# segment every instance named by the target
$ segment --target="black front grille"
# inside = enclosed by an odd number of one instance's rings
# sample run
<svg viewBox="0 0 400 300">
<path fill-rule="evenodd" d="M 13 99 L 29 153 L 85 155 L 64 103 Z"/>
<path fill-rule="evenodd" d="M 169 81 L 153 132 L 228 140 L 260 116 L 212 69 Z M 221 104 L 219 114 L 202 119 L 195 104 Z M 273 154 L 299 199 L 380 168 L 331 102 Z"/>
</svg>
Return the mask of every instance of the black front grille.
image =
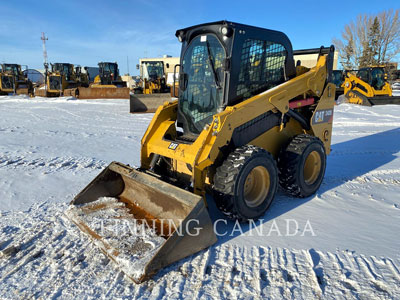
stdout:
<svg viewBox="0 0 400 300">
<path fill-rule="evenodd" d="M 50 89 L 53 90 L 60 90 L 61 88 L 61 77 L 59 76 L 50 76 Z"/>
<path fill-rule="evenodd" d="M 13 89 L 13 78 L 10 76 L 2 76 L 2 88 L 5 89 Z"/>
</svg>

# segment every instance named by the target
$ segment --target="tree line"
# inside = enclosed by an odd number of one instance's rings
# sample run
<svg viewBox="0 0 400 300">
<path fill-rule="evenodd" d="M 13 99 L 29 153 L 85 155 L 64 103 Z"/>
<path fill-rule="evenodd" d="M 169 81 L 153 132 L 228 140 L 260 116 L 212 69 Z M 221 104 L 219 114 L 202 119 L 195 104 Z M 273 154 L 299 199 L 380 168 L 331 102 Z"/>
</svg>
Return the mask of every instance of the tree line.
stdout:
<svg viewBox="0 0 400 300">
<path fill-rule="evenodd" d="M 386 65 L 395 60 L 400 52 L 400 22 L 399 9 L 395 10 L 391 9 L 374 15 L 359 15 L 356 19 L 345 26 L 341 34 L 341 39 L 333 38 L 333 42 L 339 53 L 339 60 L 344 69 L 348 70 L 371 66 L 382 65 Z"/>
</svg>

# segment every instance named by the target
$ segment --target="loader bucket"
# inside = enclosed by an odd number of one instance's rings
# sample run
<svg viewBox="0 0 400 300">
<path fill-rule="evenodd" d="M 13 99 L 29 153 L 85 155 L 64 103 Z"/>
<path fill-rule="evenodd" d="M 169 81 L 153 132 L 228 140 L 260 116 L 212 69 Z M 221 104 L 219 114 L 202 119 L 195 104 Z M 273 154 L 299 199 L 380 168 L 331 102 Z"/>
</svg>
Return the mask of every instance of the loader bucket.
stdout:
<svg viewBox="0 0 400 300">
<path fill-rule="evenodd" d="M 159 270 L 170 264 L 206 248 L 215 243 L 217 239 L 213 229 L 213 225 L 204 202 L 201 197 L 167 183 L 153 176 L 114 161 L 94 179 L 72 202 L 66 214 L 118 267 L 122 271 L 134 282 L 140 283 L 152 276 Z"/>
<path fill-rule="evenodd" d="M 34 95 L 40 97 L 47 97 L 46 88 L 45 90 L 44 86 L 40 86 L 42 87 L 36 87 L 34 90 Z"/>
<path fill-rule="evenodd" d="M 130 97 L 130 92 L 129 88 L 117 87 L 112 87 L 109 86 L 105 87 L 88 87 L 90 88 L 81 87 L 71 90 L 74 90 L 75 95 L 70 95 L 77 98 L 82 99 L 129 99 Z"/>
<path fill-rule="evenodd" d="M 172 99 L 171 95 L 168 93 L 156 93 L 154 94 L 131 94 L 130 97 L 130 113 L 135 113 L 146 112 L 148 113 L 155 112 L 159 106 L 163 105 L 165 101 L 171 101 Z"/>
<path fill-rule="evenodd" d="M 27 86 L 26 88 L 20 88 L 16 89 L 16 94 L 19 95 L 25 95 L 23 94 L 27 95 L 29 94 L 29 90 Z"/>
</svg>

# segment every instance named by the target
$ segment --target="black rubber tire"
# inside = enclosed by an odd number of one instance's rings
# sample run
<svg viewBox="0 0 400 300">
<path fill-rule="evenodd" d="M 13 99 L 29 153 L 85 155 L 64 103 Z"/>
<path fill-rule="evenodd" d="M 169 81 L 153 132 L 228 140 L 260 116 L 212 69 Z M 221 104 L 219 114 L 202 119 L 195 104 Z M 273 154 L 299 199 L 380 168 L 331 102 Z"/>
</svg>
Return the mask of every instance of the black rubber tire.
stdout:
<svg viewBox="0 0 400 300">
<path fill-rule="evenodd" d="M 278 185 L 278 171 L 276 162 L 272 155 L 264 149 L 251 145 L 247 145 L 238 148 L 231 152 L 219 168 L 217 168 L 214 177 L 213 194 L 216 205 L 222 213 L 231 219 L 236 219 L 243 222 L 252 219 L 256 219 L 264 214 L 271 204 L 275 196 Z M 245 181 L 250 172 L 258 166 L 263 166 L 268 173 L 270 186 L 267 195 L 258 206 L 251 207 L 247 205 L 244 196 L 244 187 Z"/>
<path fill-rule="evenodd" d="M 317 137 L 306 134 L 300 134 L 302 135 L 295 136 L 282 152 L 280 153 L 278 161 L 279 177 L 279 181 L 282 188 L 288 193 L 293 196 L 303 198 L 313 195 L 319 188 L 322 182 L 325 173 L 326 165 L 326 155 L 324 146 L 321 140 Z M 315 181 L 308 185 L 304 178 L 304 166 L 307 158 L 313 150 L 319 154 L 321 161 L 321 167 L 318 175 Z"/>
</svg>

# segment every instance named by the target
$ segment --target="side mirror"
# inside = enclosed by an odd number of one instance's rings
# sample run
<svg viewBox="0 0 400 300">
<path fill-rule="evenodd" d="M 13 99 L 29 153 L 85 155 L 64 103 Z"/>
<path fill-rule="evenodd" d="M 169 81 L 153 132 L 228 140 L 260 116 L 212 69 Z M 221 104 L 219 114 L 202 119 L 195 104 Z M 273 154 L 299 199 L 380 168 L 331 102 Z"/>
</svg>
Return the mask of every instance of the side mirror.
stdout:
<svg viewBox="0 0 400 300">
<path fill-rule="evenodd" d="M 136 66 L 137 71 L 138 70 L 139 70 L 140 67 L 138 63 Z"/>
<path fill-rule="evenodd" d="M 166 63 L 166 67 L 169 68 L 169 63 Z"/>
</svg>

